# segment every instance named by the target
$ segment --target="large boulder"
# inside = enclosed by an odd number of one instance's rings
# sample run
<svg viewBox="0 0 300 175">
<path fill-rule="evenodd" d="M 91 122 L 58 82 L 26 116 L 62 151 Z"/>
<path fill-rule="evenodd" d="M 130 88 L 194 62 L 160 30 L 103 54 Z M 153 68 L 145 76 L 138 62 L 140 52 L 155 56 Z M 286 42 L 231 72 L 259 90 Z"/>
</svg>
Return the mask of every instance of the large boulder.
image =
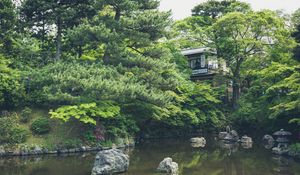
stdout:
<svg viewBox="0 0 300 175">
<path fill-rule="evenodd" d="M 120 150 L 116 149 L 111 149 L 109 150 L 104 150 L 97 153 L 93 169 L 91 175 L 103 175 L 110 174 L 119 173 L 127 171 L 127 170 L 129 166 L 129 156 L 125 154 Z"/>
<path fill-rule="evenodd" d="M 166 157 L 168 158 L 166 158 L 162 161 L 160 163 L 157 169 L 158 172 L 164 173 L 168 173 L 174 175 L 178 174 L 178 165 L 177 163 L 172 161 L 172 158 Z"/>
</svg>

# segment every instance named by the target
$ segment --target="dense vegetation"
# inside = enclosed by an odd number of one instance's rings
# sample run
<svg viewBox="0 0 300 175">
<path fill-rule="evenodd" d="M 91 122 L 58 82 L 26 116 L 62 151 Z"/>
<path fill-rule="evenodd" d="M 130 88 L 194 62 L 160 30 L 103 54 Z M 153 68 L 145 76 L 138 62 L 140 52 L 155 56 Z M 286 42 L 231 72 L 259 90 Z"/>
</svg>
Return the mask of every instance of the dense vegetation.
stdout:
<svg viewBox="0 0 300 175">
<path fill-rule="evenodd" d="M 170 12 L 162 12 L 158 10 L 159 2 L 154 0 L 127 0 L 67 1 L 25 0 L 18 4 L 11 0 L 1 0 L 0 5 L 0 85 L 1 132 L 8 133 L 0 141 L 2 143 L 19 143 L 25 141 L 29 132 L 35 135 L 43 135 L 56 131 L 53 127 L 69 128 L 73 133 L 71 142 L 97 142 L 121 137 L 142 136 L 182 135 L 201 129 L 221 128 L 228 124 L 234 124 L 239 127 L 276 129 L 280 127 L 289 127 L 298 132 L 297 127 L 300 123 L 300 99 L 299 48 L 300 18 L 297 11 L 293 17 L 285 18 L 278 13 L 270 11 L 254 12 L 248 4 L 234 0 L 228 1 L 208 1 L 200 4 L 192 10 L 192 16 L 180 21 L 171 21 Z M 218 59 L 226 63 L 228 70 L 211 81 L 192 82 L 189 77 L 190 73 L 186 59 L 179 53 L 182 48 L 202 47 L 202 45 L 216 50 Z M 37 107 L 46 111 L 50 115 L 34 117 L 31 115 Z M 233 89 L 232 93 L 227 93 L 229 88 Z"/>
</svg>

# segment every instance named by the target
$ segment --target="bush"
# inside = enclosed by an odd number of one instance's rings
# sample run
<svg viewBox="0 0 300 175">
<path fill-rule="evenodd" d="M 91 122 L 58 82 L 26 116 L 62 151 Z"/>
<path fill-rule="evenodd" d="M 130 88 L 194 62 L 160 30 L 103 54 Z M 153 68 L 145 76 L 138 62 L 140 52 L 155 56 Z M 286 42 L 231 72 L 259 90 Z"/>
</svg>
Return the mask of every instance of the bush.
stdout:
<svg viewBox="0 0 300 175">
<path fill-rule="evenodd" d="M 83 134 L 82 135 L 84 140 L 89 143 L 95 143 L 97 140 L 92 130 L 90 130 L 83 132 Z"/>
<path fill-rule="evenodd" d="M 28 123 L 26 122 L 30 121 L 30 119 L 32 111 L 30 108 L 26 107 L 22 110 L 21 115 L 20 121 L 23 123 Z"/>
<path fill-rule="evenodd" d="M 50 132 L 51 126 L 50 128 L 50 123 L 49 119 L 45 118 L 39 118 L 35 120 L 34 120 L 31 125 L 31 131 L 35 134 L 40 134 L 38 135 L 45 134 L 46 134 Z"/>
<path fill-rule="evenodd" d="M 289 146 L 290 151 L 294 152 L 298 154 L 300 154 L 300 143 L 296 143 Z"/>
<path fill-rule="evenodd" d="M 104 141 L 103 141 L 100 143 L 102 147 L 112 147 L 113 143 L 111 140 L 106 140 Z"/>
<path fill-rule="evenodd" d="M 8 115 L 0 118 L 0 144 L 12 144 L 21 143 L 25 142 L 27 137 L 29 133 L 28 132 L 25 128 L 20 127 L 17 122 L 18 120 L 18 118 L 16 114 L 10 114 Z"/>
<path fill-rule="evenodd" d="M 24 143 L 26 140 L 29 134 L 28 130 L 22 127 L 17 127 L 12 129 L 11 142 L 14 143 Z"/>
</svg>

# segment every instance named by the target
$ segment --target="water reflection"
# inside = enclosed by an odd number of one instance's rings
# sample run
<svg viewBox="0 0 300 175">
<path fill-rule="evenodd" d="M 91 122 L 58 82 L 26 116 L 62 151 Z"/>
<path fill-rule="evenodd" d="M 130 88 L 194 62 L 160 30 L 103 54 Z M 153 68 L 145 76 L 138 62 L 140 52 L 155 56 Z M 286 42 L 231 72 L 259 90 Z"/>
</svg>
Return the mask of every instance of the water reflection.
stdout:
<svg viewBox="0 0 300 175">
<path fill-rule="evenodd" d="M 294 174 L 291 170 L 291 165 L 290 165 L 291 163 L 290 162 L 291 160 L 282 156 L 276 155 L 275 154 L 272 158 L 275 163 L 276 166 L 275 166 L 273 170 L 274 174 L 275 175 L 294 175 Z"/>
<path fill-rule="evenodd" d="M 224 141 L 220 140 L 222 141 L 219 141 L 219 146 L 227 151 L 227 155 L 229 156 L 233 153 L 238 151 L 239 145 L 239 143 L 231 143 Z"/>
<path fill-rule="evenodd" d="M 255 145 L 250 149 L 244 149 L 243 145 L 222 143 L 213 141 L 209 141 L 204 148 L 198 147 L 192 148 L 188 140 L 177 140 L 153 141 L 142 143 L 136 146 L 135 150 L 125 150 L 130 156 L 130 166 L 128 171 L 123 175 L 157 175 L 155 171 L 160 161 L 166 157 L 170 157 L 179 164 L 180 175 L 300 175 L 300 165 L 292 160 L 274 156 L 267 149 L 260 148 Z M 0 159 L 0 174 L 3 175 L 90 175 L 96 153 L 80 154 L 70 155 L 63 157 L 50 156 L 38 157 L 16 158 L 10 158 Z"/>
</svg>

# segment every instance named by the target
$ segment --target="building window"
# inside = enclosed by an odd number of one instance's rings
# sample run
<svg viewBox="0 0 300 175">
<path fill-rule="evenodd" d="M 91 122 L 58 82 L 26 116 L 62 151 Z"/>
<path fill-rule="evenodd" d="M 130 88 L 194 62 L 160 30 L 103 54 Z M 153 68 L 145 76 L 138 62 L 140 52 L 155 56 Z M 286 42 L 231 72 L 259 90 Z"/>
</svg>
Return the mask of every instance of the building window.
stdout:
<svg viewBox="0 0 300 175">
<path fill-rule="evenodd" d="M 195 69 L 196 65 L 196 59 L 192 59 L 191 61 L 190 59 L 190 67 L 191 69 Z"/>
<path fill-rule="evenodd" d="M 206 66 L 206 62 L 205 55 L 201 55 L 200 60 L 201 58 L 201 68 L 205 68 Z"/>
</svg>

